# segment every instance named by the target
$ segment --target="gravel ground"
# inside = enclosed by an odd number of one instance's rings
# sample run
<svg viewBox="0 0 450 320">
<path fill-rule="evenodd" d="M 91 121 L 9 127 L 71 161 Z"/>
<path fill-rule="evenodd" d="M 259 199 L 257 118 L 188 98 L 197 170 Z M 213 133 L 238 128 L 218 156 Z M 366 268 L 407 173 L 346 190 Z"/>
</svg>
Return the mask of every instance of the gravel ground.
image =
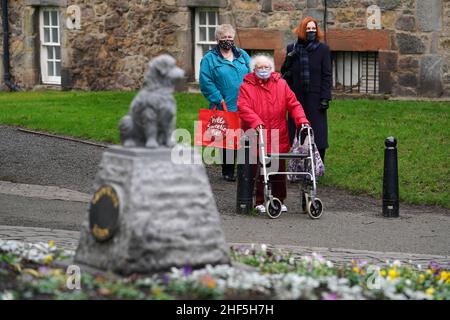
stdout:
<svg viewBox="0 0 450 320">
<path fill-rule="evenodd" d="M 347 248 L 378 251 L 421 253 L 448 255 L 450 251 L 450 210 L 431 206 L 416 206 L 400 204 L 400 219 L 386 219 L 381 216 L 381 201 L 367 196 L 356 196 L 342 190 L 318 186 L 318 195 L 324 203 L 324 214 L 320 220 L 311 220 L 306 215 L 297 213 L 300 206 L 297 185 L 289 185 L 287 204 L 290 212 L 273 221 L 263 216 L 244 216 L 235 214 L 236 183 L 225 182 L 221 179 L 220 166 L 208 166 L 207 170 L 218 208 L 221 215 L 222 225 L 227 241 L 247 243 L 252 242 L 285 245 L 336 248 Z M 104 148 L 21 132 L 12 127 L 0 127 L 0 180 L 31 184 L 62 187 L 86 193 L 92 193 L 92 185 Z M 9 195 L 0 195 L 0 225 L 11 225 L 72 230 L 79 230 L 87 209 L 86 204 L 74 202 L 47 200 Z"/>
</svg>

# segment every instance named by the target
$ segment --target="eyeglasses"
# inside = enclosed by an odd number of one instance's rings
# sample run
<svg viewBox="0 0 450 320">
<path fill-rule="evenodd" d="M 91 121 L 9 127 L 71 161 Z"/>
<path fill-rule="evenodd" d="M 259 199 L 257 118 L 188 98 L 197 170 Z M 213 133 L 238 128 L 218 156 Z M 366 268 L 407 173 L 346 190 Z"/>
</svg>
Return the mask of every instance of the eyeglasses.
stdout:
<svg viewBox="0 0 450 320">
<path fill-rule="evenodd" d="M 269 70 L 272 68 L 269 66 L 255 66 L 255 69 L 262 70 Z"/>
</svg>

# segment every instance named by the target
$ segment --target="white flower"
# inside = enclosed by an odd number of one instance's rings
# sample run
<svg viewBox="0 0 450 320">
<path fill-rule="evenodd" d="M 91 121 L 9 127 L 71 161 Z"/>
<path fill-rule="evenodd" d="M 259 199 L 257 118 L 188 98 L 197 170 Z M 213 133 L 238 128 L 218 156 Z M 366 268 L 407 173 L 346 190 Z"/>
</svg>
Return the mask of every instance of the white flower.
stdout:
<svg viewBox="0 0 450 320">
<path fill-rule="evenodd" d="M 267 250 L 267 245 L 265 244 L 261 244 L 261 249 L 265 254 Z"/>
<path fill-rule="evenodd" d="M 0 293 L 0 300 L 14 300 L 14 296 L 13 296 L 12 292 L 8 291 L 4 291 L 3 293 Z"/>
<path fill-rule="evenodd" d="M 401 266 L 401 262 L 399 260 L 395 260 L 393 263 L 393 266 L 396 267 L 400 267 Z"/>
</svg>

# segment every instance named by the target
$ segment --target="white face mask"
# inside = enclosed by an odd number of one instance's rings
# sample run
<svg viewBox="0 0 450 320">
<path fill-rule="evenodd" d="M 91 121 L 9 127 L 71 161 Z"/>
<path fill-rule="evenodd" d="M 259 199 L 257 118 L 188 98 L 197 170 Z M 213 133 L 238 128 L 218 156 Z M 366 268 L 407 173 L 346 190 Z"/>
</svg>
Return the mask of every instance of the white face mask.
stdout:
<svg viewBox="0 0 450 320">
<path fill-rule="evenodd" d="M 255 73 L 258 78 L 265 80 L 269 78 L 271 73 L 271 71 L 269 70 L 256 70 Z"/>
</svg>

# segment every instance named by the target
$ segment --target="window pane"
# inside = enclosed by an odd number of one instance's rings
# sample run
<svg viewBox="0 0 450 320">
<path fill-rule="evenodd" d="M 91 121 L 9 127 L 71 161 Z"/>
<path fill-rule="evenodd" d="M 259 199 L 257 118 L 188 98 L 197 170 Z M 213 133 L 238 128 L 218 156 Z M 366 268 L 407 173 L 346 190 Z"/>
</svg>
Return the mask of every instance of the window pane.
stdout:
<svg viewBox="0 0 450 320">
<path fill-rule="evenodd" d="M 55 62 L 55 68 L 56 66 L 55 72 L 55 76 L 59 76 L 57 77 L 61 76 L 61 70 L 60 72 L 61 67 L 61 63 L 59 62 Z"/>
<path fill-rule="evenodd" d="M 47 11 L 45 11 L 43 12 L 44 20 L 44 25 L 48 26 L 50 24 L 49 19 L 49 14 L 51 14 Z"/>
<path fill-rule="evenodd" d="M 44 28 L 44 42 L 50 42 L 50 28 Z"/>
<path fill-rule="evenodd" d="M 58 29 L 56 28 L 52 28 L 52 42 L 57 43 L 59 43 Z"/>
<path fill-rule="evenodd" d="M 54 47 L 55 49 L 55 59 L 60 60 L 61 58 L 61 51 L 60 47 Z"/>
<path fill-rule="evenodd" d="M 47 62 L 48 66 L 48 76 L 54 76 L 54 70 L 53 63 L 54 62 L 51 61 Z"/>
<path fill-rule="evenodd" d="M 207 40 L 211 41 L 215 41 L 215 28 L 208 28 L 209 32 L 209 39 Z"/>
<path fill-rule="evenodd" d="M 200 37 L 199 37 L 200 39 L 198 40 L 202 41 L 206 41 L 206 28 L 204 27 L 200 27 Z"/>
<path fill-rule="evenodd" d="M 206 25 L 206 12 L 204 12 L 200 11 L 199 14 L 199 24 L 202 25 Z"/>
<path fill-rule="evenodd" d="M 47 54 L 48 54 L 47 58 L 50 60 L 54 59 L 53 50 L 54 47 L 47 47 Z"/>
<path fill-rule="evenodd" d="M 216 25 L 216 13 L 214 12 L 208 12 L 209 16 L 208 24 L 211 25 Z"/>
<path fill-rule="evenodd" d="M 51 22 L 53 26 L 58 26 L 58 15 L 57 11 L 51 11 Z"/>
</svg>

